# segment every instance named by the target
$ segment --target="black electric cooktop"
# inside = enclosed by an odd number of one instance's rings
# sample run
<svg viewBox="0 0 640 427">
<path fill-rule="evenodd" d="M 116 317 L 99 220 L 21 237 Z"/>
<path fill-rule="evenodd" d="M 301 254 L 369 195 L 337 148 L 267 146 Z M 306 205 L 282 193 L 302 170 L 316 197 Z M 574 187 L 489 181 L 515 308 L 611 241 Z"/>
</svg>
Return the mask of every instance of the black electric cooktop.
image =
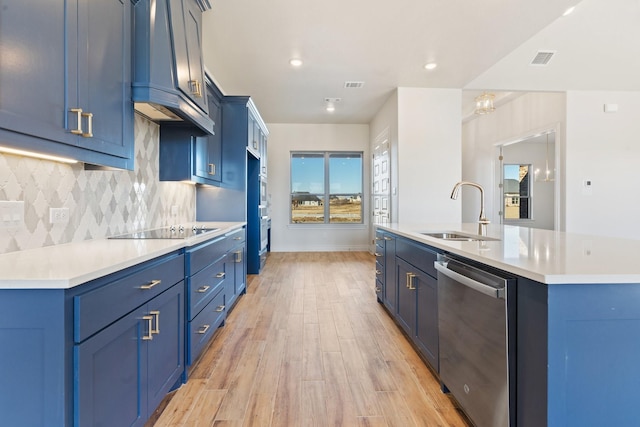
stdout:
<svg viewBox="0 0 640 427">
<path fill-rule="evenodd" d="M 219 230 L 219 228 L 195 227 L 171 226 L 173 227 L 169 227 L 147 230 L 139 231 L 131 233 L 109 237 L 111 239 L 184 239 Z"/>
</svg>

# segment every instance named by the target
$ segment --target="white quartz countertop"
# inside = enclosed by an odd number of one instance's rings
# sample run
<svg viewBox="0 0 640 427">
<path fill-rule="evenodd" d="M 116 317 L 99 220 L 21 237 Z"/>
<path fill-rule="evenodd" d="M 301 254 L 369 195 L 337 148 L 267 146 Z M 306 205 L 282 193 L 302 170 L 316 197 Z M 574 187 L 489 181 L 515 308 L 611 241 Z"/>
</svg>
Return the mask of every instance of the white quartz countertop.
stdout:
<svg viewBox="0 0 640 427">
<path fill-rule="evenodd" d="M 184 225 L 190 227 L 194 225 L 220 229 L 215 231 L 204 233 L 188 239 L 97 239 L 14 252 L 0 255 L 0 289 L 67 289 L 107 275 L 183 248 L 193 246 L 242 227 L 245 222 L 199 222 Z"/>
<path fill-rule="evenodd" d="M 449 241 L 421 234 L 425 232 L 458 231 L 468 234 L 479 235 L 479 225 L 474 223 L 452 224 L 401 224 L 375 225 L 381 229 L 386 230 L 419 242 L 546 284 L 575 284 L 640 283 L 640 240 L 636 240 L 585 235 L 523 227 L 489 224 L 484 231 L 485 235 L 500 240 L 490 241 Z"/>
</svg>

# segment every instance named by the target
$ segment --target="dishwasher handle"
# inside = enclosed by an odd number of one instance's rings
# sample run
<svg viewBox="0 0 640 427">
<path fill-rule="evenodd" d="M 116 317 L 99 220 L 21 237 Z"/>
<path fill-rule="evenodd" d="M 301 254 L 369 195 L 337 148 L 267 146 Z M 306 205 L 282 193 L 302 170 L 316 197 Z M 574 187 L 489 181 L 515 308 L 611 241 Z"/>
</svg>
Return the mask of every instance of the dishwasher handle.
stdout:
<svg viewBox="0 0 640 427">
<path fill-rule="evenodd" d="M 496 288 L 485 284 L 453 271 L 447 268 L 447 262 L 439 261 L 435 261 L 434 266 L 438 272 L 468 287 L 485 295 L 498 299 L 504 299 L 504 288 Z"/>
</svg>

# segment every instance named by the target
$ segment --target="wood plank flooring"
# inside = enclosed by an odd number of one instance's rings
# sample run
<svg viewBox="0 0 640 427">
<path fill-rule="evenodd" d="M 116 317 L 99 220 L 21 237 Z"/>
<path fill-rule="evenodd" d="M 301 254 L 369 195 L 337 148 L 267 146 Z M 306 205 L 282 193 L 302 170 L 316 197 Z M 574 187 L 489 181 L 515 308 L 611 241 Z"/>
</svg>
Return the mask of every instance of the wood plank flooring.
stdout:
<svg viewBox="0 0 640 427">
<path fill-rule="evenodd" d="M 438 382 L 376 299 L 374 291 L 374 257 L 364 252 L 271 253 L 262 274 L 249 276 L 247 294 L 241 297 L 210 345 L 191 369 L 188 383 L 167 397 L 147 427 L 246 426 L 435 426 L 470 427 L 451 399 L 440 391 Z"/>
</svg>

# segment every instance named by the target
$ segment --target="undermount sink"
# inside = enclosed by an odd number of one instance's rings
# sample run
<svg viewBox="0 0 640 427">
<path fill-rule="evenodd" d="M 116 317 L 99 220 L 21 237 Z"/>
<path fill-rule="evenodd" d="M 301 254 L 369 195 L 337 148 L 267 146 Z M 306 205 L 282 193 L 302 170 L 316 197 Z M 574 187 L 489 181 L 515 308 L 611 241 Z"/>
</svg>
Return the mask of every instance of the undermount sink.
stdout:
<svg viewBox="0 0 640 427">
<path fill-rule="evenodd" d="M 458 232 L 452 231 L 446 231 L 442 232 L 426 232 L 420 233 L 427 236 L 436 238 L 444 240 L 455 241 L 498 241 L 499 239 L 479 235 L 463 234 Z"/>
</svg>

